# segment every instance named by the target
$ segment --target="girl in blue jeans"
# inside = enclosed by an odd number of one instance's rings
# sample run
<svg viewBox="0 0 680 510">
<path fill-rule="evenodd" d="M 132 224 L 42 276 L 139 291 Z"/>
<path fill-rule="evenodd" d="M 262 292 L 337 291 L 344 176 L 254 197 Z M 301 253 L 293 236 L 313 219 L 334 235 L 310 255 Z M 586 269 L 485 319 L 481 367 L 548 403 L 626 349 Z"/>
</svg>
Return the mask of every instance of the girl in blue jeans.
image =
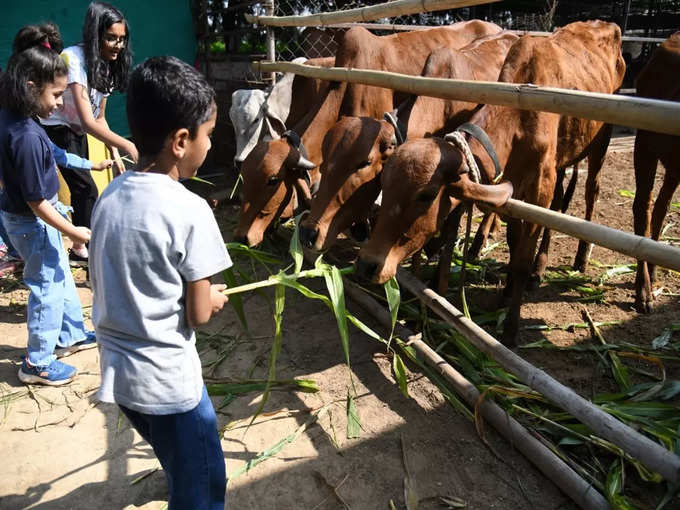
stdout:
<svg viewBox="0 0 680 510">
<path fill-rule="evenodd" d="M 67 68 L 57 53 L 46 45 L 37 44 L 11 56 L 6 71 L 0 79 L 0 174 L 4 191 L 0 203 L 0 216 L 10 241 L 24 261 L 24 282 L 30 290 L 27 312 L 28 338 L 28 353 L 19 371 L 19 378 L 22 382 L 55 385 L 68 384 L 76 375 L 76 368 L 61 362 L 55 358 L 83 349 L 96 346 L 94 334 L 85 330 L 81 306 L 62 243 L 62 234 L 69 236 L 75 242 L 87 242 L 90 236 L 89 228 L 74 226 L 63 217 L 64 208 L 56 199 L 59 185 L 55 160 L 47 135 L 36 121 L 35 116 L 47 118 L 63 103 L 61 97 L 66 87 Z"/>
</svg>

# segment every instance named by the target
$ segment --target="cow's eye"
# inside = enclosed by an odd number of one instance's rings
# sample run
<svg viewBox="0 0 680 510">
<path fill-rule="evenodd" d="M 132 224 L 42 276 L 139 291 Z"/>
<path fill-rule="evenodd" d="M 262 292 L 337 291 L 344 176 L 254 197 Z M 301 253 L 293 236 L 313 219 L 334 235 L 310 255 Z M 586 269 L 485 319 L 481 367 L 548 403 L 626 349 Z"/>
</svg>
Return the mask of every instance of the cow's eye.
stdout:
<svg viewBox="0 0 680 510">
<path fill-rule="evenodd" d="M 282 179 L 278 176 L 271 176 L 267 181 L 267 185 L 269 185 L 269 186 L 278 184 L 281 180 Z"/>
<path fill-rule="evenodd" d="M 417 202 L 427 203 L 431 202 L 436 198 L 437 194 L 435 190 L 426 190 L 419 193 L 416 197 Z"/>
</svg>

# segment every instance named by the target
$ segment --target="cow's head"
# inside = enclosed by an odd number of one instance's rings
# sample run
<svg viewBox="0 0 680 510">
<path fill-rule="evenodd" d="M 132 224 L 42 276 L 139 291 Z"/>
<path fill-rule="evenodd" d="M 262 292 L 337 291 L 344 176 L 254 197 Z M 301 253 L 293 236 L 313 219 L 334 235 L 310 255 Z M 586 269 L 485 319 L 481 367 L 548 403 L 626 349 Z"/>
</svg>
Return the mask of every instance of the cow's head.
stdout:
<svg viewBox="0 0 680 510">
<path fill-rule="evenodd" d="M 241 173 L 243 180 L 239 221 L 235 234 L 236 239 L 245 240 L 250 247 L 260 243 L 267 228 L 276 219 L 281 216 L 288 217 L 292 216 L 296 200 L 302 202 L 309 199 L 309 171 L 315 168 L 315 164 L 304 157 L 301 148 L 297 146 L 295 138 L 291 135 L 278 140 L 264 141 L 257 144 L 243 162 Z"/>
<path fill-rule="evenodd" d="M 512 187 L 509 182 L 491 186 L 472 182 L 468 174 L 469 170 L 460 151 L 441 139 L 432 138 L 409 141 L 397 149 L 385 166 L 381 179 L 383 197 L 377 223 L 368 242 L 360 250 L 357 266 L 359 276 L 377 283 L 384 283 L 395 275 L 398 264 L 421 248 L 438 231 L 449 214 L 464 200 L 483 201 L 500 207 L 512 195 Z"/>
<path fill-rule="evenodd" d="M 257 89 L 239 89 L 232 94 L 232 104 L 229 111 L 229 116 L 235 131 L 236 147 L 234 162 L 236 166 L 240 166 L 259 141 L 266 138 L 278 139 L 285 130 L 284 119 L 276 109 L 270 106 L 267 95 L 264 91 Z"/>
<path fill-rule="evenodd" d="M 334 242 L 338 234 L 350 226 L 355 220 L 366 217 L 380 191 L 379 179 L 385 162 L 395 150 L 397 141 L 393 127 L 387 122 L 365 117 L 343 117 L 326 134 L 322 145 L 323 162 L 320 168 L 321 178 L 318 192 L 313 199 L 310 213 L 301 224 L 300 237 L 303 244 L 316 250 L 325 250 Z"/>
</svg>

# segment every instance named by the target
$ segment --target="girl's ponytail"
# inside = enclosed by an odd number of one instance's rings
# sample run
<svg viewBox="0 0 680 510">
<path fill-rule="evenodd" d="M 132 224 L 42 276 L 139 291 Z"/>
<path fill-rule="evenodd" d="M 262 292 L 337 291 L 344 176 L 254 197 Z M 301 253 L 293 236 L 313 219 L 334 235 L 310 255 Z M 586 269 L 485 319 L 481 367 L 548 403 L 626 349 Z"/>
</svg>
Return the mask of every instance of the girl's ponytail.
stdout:
<svg viewBox="0 0 680 510">
<path fill-rule="evenodd" d="M 22 116 L 34 116 L 39 110 L 38 97 L 45 85 L 54 81 L 56 77 L 66 76 L 68 72 L 67 66 L 55 50 L 55 46 L 60 49 L 62 45 L 57 25 L 48 24 L 40 26 L 33 25 L 22 28 L 16 35 L 13 45 L 14 52 L 10 58 L 6 69 L 0 78 L 0 107 L 13 111 Z M 33 89 L 28 86 L 29 80 L 36 85 Z M 48 25 L 54 28 L 43 29 Z"/>
<path fill-rule="evenodd" d="M 36 46 L 42 46 L 53 50 L 57 53 L 61 53 L 63 47 L 63 43 L 59 29 L 57 25 L 51 22 L 48 22 L 41 25 L 28 25 L 19 30 L 13 41 L 13 53 L 17 53 Z"/>
</svg>

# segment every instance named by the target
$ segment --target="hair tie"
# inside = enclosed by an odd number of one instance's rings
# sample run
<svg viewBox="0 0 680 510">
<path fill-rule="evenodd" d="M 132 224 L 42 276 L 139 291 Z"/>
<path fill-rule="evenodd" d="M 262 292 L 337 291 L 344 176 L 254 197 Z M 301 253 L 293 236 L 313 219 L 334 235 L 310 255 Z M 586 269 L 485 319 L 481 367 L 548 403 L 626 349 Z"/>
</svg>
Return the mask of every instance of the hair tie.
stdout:
<svg viewBox="0 0 680 510">
<path fill-rule="evenodd" d="M 46 40 L 41 43 L 41 45 L 49 49 L 51 49 L 51 45 L 50 45 L 49 41 Z"/>
</svg>

